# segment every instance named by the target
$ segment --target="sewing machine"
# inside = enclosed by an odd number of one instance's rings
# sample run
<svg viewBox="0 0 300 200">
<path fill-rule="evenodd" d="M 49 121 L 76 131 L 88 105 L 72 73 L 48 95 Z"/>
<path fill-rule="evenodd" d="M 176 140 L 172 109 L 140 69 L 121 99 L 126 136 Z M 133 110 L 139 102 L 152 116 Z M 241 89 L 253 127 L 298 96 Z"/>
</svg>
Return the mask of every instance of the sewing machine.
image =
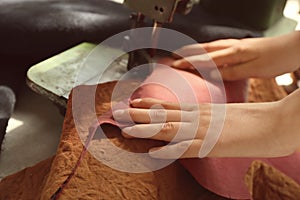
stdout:
<svg viewBox="0 0 300 200">
<path fill-rule="evenodd" d="M 154 33 L 157 27 L 164 26 L 171 29 L 177 23 L 179 18 L 189 18 L 180 21 L 180 24 L 176 26 L 183 30 L 182 33 L 186 34 L 186 28 L 190 28 L 189 30 L 194 36 L 199 34 L 192 26 L 197 25 L 199 20 L 208 20 L 204 17 L 199 18 L 198 14 L 202 14 L 198 10 L 200 7 L 211 12 L 213 16 L 220 14 L 220 10 L 225 14 L 244 15 L 260 24 L 261 20 L 255 20 L 261 16 L 252 15 L 247 13 L 254 11 L 248 7 L 241 7 L 247 11 L 238 13 L 233 11 L 239 9 L 236 3 L 245 4 L 238 0 L 229 0 L 222 2 L 218 0 L 201 0 L 198 6 L 193 6 L 200 0 L 124 0 L 123 5 L 116 6 L 115 14 L 110 15 L 115 17 L 115 15 L 120 14 L 120 18 L 128 22 L 128 17 L 132 10 L 131 19 L 131 28 L 135 28 L 147 26 L 153 26 Z M 47 97 L 57 105 L 62 111 L 65 109 L 68 96 L 76 81 L 76 77 L 80 69 L 82 61 L 86 58 L 96 45 L 92 43 L 82 43 L 61 53 L 35 65 L 30 68 L 27 73 L 27 83 L 31 89 L 37 93 Z M 131 52 L 125 59 L 116 60 L 115 66 L 125 71 L 139 65 L 148 63 L 151 57 L 149 49 L 143 49 Z M 257 9 L 255 6 L 259 4 L 265 19 L 271 19 L 274 12 L 279 13 L 278 16 L 282 15 L 281 11 L 284 6 L 285 0 L 272 1 L 265 1 L 261 4 L 261 0 L 246 1 L 253 8 Z M 296 25 L 286 18 L 281 17 L 273 26 L 273 21 L 259 25 L 267 26 L 263 33 L 266 36 L 273 36 L 285 33 L 294 29 Z M 98 81 L 98 77 L 94 73 L 100 68 L 96 68 L 92 70 L 87 70 L 81 73 L 86 75 L 82 81 L 76 84 L 92 84 Z M 118 53 L 119 49 L 116 49 L 103 47 L 102 52 L 103 57 Z M 183 16 L 176 16 L 176 20 L 173 20 L 175 13 Z M 106 14 L 106 10 L 101 5 L 102 11 Z M 105 59 L 98 59 L 100 64 Z M 100 13 L 101 19 L 104 17 L 103 13 Z M 110 75 L 109 80 L 115 79 Z M 98 32 L 95 32 L 95 35 L 100 36 Z M 115 75 L 117 73 L 114 72 L 109 74 Z M 232 12 L 228 12 L 229 7 Z M 194 11 L 189 13 L 192 9 Z"/>
<path fill-rule="evenodd" d="M 150 0 L 152 1 L 146 0 L 138 0 L 140 1 L 132 0 L 124 0 L 124 4 L 136 12 L 131 14 L 132 28 L 144 27 L 145 25 L 144 21 L 146 17 L 153 21 L 153 35 L 155 35 L 156 29 L 161 26 L 165 23 L 171 23 L 173 20 L 174 14 L 177 13 L 185 15 L 189 13 L 192 9 L 193 5 L 199 2 L 199 0 Z M 148 63 L 150 59 L 154 56 L 150 49 L 146 50 L 142 49 L 141 50 L 137 50 L 129 53 L 128 64 L 127 66 L 128 70 L 132 69 L 133 67 L 138 66 L 142 64 Z M 128 42 L 130 44 L 130 37 Z"/>
</svg>

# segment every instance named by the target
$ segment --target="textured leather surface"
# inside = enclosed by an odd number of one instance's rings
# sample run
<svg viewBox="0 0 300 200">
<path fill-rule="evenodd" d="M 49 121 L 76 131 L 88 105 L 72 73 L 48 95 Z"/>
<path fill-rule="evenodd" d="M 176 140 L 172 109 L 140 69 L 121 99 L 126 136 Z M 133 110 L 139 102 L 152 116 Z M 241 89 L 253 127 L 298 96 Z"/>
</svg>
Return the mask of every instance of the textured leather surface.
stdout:
<svg viewBox="0 0 300 200">
<path fill-rule="evenodd" d="M 65 124 L 59 148 L 52 164 L 53 157 L 36 165 L 31 168 L 27 168 L 17 173 L 3 179 L 0 183 L 0 199 L 40 199 L 41 195 L 45 196 L 48 191 L 48 199 L 63 181 L 74 165 L 78 156 L 82 150 L 82 146 L 79 138 L 75 131 L 71 109 L 68 110 L 65 120 Z M 78 174 L 64 193 L 65 195 L 69 194 L 71 198 L 85 196 L 84 200 L 90 195 L 99 194 L 104 199 L 103 195 L 109 195 L 116 196 L 116 189 L 121 188 L 117 191 L 123 191 L 128 188 L 128 183 L 135 185 L 136 189 L 137 180 L 130 182 L 120 178 L 124 173 L 118 173 L 110 174 L 111 171 L 88 154 L 89 159 L 84 159 L 83 164 Z M 281 88 L 276 85 L 274 80 L 265 80 L 251 79 L 250 83 L 248 100 L 252 102 L 273 101 L 278 100 L 286 96 Z M 110 95 L 114 84 L 107 83 L 98 88 L 97 96 L 100 100 L 95 102 L 99 105 L 98 110 L 100 114 L 110 109 L 110 98 L 106 97 Z M 119 144 L 123 144 L 122 146 L 134 148 L 138 145 L 138 147 L 148 149 L 148 146 L 143 146 L 146 142 L 141 140 L 137 141 L 125 140 L 119 140 Z M 212 200 L 213 199 L 223 199 L 200 189 L 201 194 L 198 199 Z M 191 186 L 190 184 L 195 183 L 195 180 L 186 178 L 193 181 L 184 184 L 178 184 L 190 189 L 184 199 L 191 199 L 187 195 L 191 196 L 195 189 L 195 185 Z M 92 90 L 94 86 L 81 86 L 85 91 Z M 164 170 L 163 173 L 159 173 L 157 177 L 161 179 L 160 175 L 164 176 L 167 174 Z M 107 185 L 111 185 L 105 193 L 101 193 Z M 99 180 L 109 176 L 101 185 Z M 143 175 L 137 181 L 145 180 L 145 175 Z M 115 184 L 116 180 L 124 184 L 119 185 Z M 170 178 L 175 177 L 172 170 Z M 171 195 L 178 194 L 176 189 Z M 280 188 L 282 182 L 277 182 Z M 125 190 L 126 193 L 135 191 Z M 148 177 L 156 176 L 147 174 Z M 183 188 L 179 187 L 179 193 Z M 164 197 L 170 199 L 170 195 Z M 71 106 L 71 100 L 68 105 Z M 84 98 L 82 102 L 86 102 Z M 88 185 L 86 180 L 89 180 Z M 149 199 L 148 196 L 144 198 Z M 136 177 L 134 174 L 132 177 Z M 103 171 L 107 173 L 102 173 Z M 43 192 L 44 187 L 45 191 Z"/>
</svg>

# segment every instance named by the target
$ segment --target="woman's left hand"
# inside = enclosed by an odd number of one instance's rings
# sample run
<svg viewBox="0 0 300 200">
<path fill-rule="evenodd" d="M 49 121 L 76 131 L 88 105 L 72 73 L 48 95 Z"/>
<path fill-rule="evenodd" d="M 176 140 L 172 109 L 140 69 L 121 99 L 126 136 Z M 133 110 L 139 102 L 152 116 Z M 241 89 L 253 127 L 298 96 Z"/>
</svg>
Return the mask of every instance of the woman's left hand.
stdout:
<svg viewBox="0 0 300 200">
<path fill-rule="evenodd" d="M 132 108 L 125 110 L 118 110 L 113 113 L 114 117 L 117 121 L 127 122 L 132 121 L 137 124 L 133 126 L 124 128 L 122 131 L 123 136 L 127 138 L 146 138 L 165 141 L 174 143 L 161 147 L 157 147 L 150 149 L 150 154 L 152 157 L 169 159 L 178 158 L 187 158 L 198 157 L 199 152 L 205 132 L 205 130 L 197 130 L 200 115 L 199 114 L 198 105 L 182 105 L 175 103 L 166 102 L 155 99 L 145 98 L 147 99 L 137 99 L 132 101 L 131 104 Z M 202 127 L 204 127 L 204 123 L 209 123 L 202 120 Z M 156 105 L 161 105 L 157 107 Z"/>
<path fill-rule="evenodd" d="M 211 157 L 273 157 L 289 155 L 295 150 L 290 141 L 291 137 L 285 136 L 287 125 L 278 126 L 278 122 L 282 120 L 282 107 L 286 107 L 285 101 L 265 103 L 220 104 L 198 104 L 200 105 L 189 104 L 181 105 L 177 103 L 172 103 L 150 98 L 133 100 L 131 103 L 132 108 L 124 110 L 117 110 L 112 113 L 116 121 L 123 122 L 134 122 L 135 125 L 121 129 L 123 136 L 127 138 L 146 138 L 170 142 L 169 144 L 162 147 L 155 147 L 149 150 L 150 157 L 167 159 L 188 158 L 199 158 L 199 153 L 205 137 L 209 136 L 208 142 L 214 141 L 206 156 Z M 208 132 L 210 126 L 214 129 L 216 125 L 221 124 L 221 128 L 214 132 Z M 212 124 L 212 120 L 217 120 Z"/>
</svg>

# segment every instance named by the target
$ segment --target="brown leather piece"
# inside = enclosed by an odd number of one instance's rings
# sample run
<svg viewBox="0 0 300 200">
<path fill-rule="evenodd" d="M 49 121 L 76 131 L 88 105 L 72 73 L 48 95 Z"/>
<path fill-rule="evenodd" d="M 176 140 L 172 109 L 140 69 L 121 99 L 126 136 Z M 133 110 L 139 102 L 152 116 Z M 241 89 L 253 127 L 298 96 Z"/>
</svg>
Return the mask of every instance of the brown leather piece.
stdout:
<svg viewBox="0 0 300 200">
<path fill-rule="evenodd" d="M 26 168 L 16 173 L 6 177 L 0 181 L 0 200 L 15 200 L 19 199 L 21 200 L 40 199 L 41 194 L 50 171 L 52 162 L 54 157 L 51 157 L 31 167 Z"/>
<path fill-rule="evenodd" d="M 287 94 L 284 89 L 283 87 L 277 85 L 276 80 L 272 78 L 270 79 L 250 79 L 249 81 L 248 98 L 248 102 L 267 102 L 276 101 L 281 99 L 287 96 Z"/>
<path fill-rule="evenodd" d="M 78 168 L 74 176 L 63 191 L 59 199 L 91 199 L 195 199 L 200 196 L 216 199 L 223 199 L 216 196 L 202 188 L 184 168 L 180 164 L 176 162 L 162 169 L 153 172 L 138 174 L 121 172 L 106 166 L 98 161 L 89 153 L 87 153 Z M 72 171 L 83 148 L 83 146 L 77 133 L 72 114 L 72 95 L 70 98 L 62 132 L 61 141 L 55 157 L 52 162 L 50 171 L 47 175 L 39 176 L 35 176 L 34 170 L 40 170 L 40 163 L 32 168 L 35 178 L 46 184 L 38 185 L 27 184 L 26 181 L 30 181 L 29 175 L 22 171 L 5 179 L 1 183 L 1 188 L 0 199 L 5 196 L 5 199 L 49 199 L 61 185 Z M 144 152 L 152 146 L 161 145 L 161 142 L 148 140 L 126 140 L 121 136 L 118 128 L 111 126 L 106 126 L 105 128 L 109 138 L 115 145 L 120 146 L 124 149 Z M 110 97 L 114 83 L 107 83 L 97 88 L 96 105 L 97 114 L 100 114 L 110 109 Z M 26 180 L 21 180 L 20 184 L 26 183 L 31 190 L 27 189 L 15 187 L 10 190 L 10 185 L 21 175 L 27 177 Z M 94 90 L 93 86 L 79 86 L 81 90 Z M 49 169 L 49 165 L 50 161 L 44 161 L 48 163 L 44 170 Z M 96 140 L 92 142 L 102 142 L 105 146 L 105 142 Z M 89 124 L 89 119 L 86 117 L 85 122 Z M 80 108 L 86 108 L 84 104 Z M 85 102 L 84 96 L 81 101 Z M 87 114 L 90 112 L 86 110 Z"/>
<path fill-rule="evenodd" d="M 200 194 L 205 192 L 180 164 L 176 162 L 162 169 L 153 172 L 138 174 L 121 172 L 108 167 L 97 160 L 88 152 L 78 167 L 74 176 L 62 192 L 60 199 L 71 199 L 75 196 L 78 199 L 172 199 L 196 199 Z M 41 199 L 49 199 L 66 178 L 73 168 L 82 150 L 82 145 L 78 136 L 72 116 L 72 98 L 77 95 L 71 95 L 69 101 L 63 129 L 63 133 L 57 154 L 52 164 L 51 171 L 43 191 Z M 101 143 L 94 148 L 104 148 L 109 142 L 113 142 L 117 146 L 129 151 L 141 152 L 145 152 L 152 146 L 161 145 L 161 142 L 148 140 L 127 140 L 122 137 L 118 128 L 109 125 L 104 128 L 109 139 L 95 140 L 91 143 Z M 112 89 L 116 83 L 107 83 L 98 86 L 96 94 L 96 108 L 97 114 L 102 114 L 110 109 L 110 102 Z M 86 105 L 84 105 L 87 101 L 88 96 L 81 96 L 81 100 L 80 109 L 84 109 L 88 116 L 90 111 Z M 82 95 L 84 90 L 90 92 L 96 88 L 89 86 L 80 86 L 74 90 L 80 89 Z M 90 120 L 88 117 L 82 120 L 89 124 Z M 84 127 L 76 127 L 81 129 Z"/>
<path fill-rule="evenodd" d="M 300 185 L 298 184 L 292 179 L 273 167 L 263 162 L 259 161 L 254 161 L 249 169 L 245 178 L 245 181 L 254 200 L 300 200 Z"/>
<path fill-rule="evenodd" d="M 176 162 L 163 169 L 151 173 L 135 174 L 125 173 L 111 169 L 98 161 L 91 154 L 87 153 L 78 168 L 74 176 L 63 191 L 60 199 L 96 199 L 208 199 L 225 199 L 211 193 L 199 186 L 193 178 L 181 165 Z M 72 96 L 71 96 L 64 122 L 60 144 L 57 151 L 56 156 L 17 173 L 7 177 L 0 182 L 0 199 L 10 200 L 15 199 L 29 200 L 36 199 L 44 199 L 48 200 L 62 184 L 73 169 L 82 150 L 83 146 L 77 133 L 72 113 Z M 251 80 L 249 95 L 249 100 L 254 101 L 277 100 L 285 96 L 277 85 L 274 84 L 273 80 Z M 161 142 L 146 140 L 125 140 L 119 133 L 118 128 L 110 126 L 105 127 L 109 135 L 110 141 L 124 149 L 129 149 L 133 151 L 144 152 L 151 146 L 161 145 Z M 97 101 L 96 109 L 98 115 L 105 112 L 110 109 L 110 96 L 115 83 L 107 83 L 97 88 L 96 103 Z M 93 111 L 87 109 L 85 102 L 87 97 L 82 96 L 82 104 L 78 107 L 88 114 Z M 95 90 L 94 86 L 79 86 L 85 90 Z M 80 120 L 89 122 L 89 117 Z M 91 143 L 99 142 L 96 140 Z"/>
</svg>

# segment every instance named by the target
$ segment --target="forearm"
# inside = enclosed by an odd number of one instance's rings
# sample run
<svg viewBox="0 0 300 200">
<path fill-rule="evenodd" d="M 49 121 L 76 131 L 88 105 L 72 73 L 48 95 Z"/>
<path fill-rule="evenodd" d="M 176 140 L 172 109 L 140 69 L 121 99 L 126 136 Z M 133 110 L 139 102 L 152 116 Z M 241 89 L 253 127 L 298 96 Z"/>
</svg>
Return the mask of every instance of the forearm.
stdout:
<svg viewBox="0 0 300 200">
<path fill-rule="evenodd" d="M 295 151 L 300 147 L 300 135 L 298 127 L 300 119 L 300 89 L 283 100 L 278 102 L 262 103 L 232 104 L 228 104 L 226 107 L 226 118 L 220 139 L 212 151 L 209 156 L 214 157 L 277 157 L 289 155 Z"/>
<path fill-rule="evenodd" d="M 259 77 L 268 78 L 277 76 L 282 74 L 287 73 L 294 71 L 299 68 L 300 64 L 300 31 L 295 31 L 287 34 L 269 38 L 264 38 L 256 40 L 261 42 L 251 44 L 254 48 L 253 52 L 257 50 L 254 49 L 257 48 L 258 56 L 256 62 L 252 62 L 251 67 L 255 69 L 253 77 Z"/>
</svg>

